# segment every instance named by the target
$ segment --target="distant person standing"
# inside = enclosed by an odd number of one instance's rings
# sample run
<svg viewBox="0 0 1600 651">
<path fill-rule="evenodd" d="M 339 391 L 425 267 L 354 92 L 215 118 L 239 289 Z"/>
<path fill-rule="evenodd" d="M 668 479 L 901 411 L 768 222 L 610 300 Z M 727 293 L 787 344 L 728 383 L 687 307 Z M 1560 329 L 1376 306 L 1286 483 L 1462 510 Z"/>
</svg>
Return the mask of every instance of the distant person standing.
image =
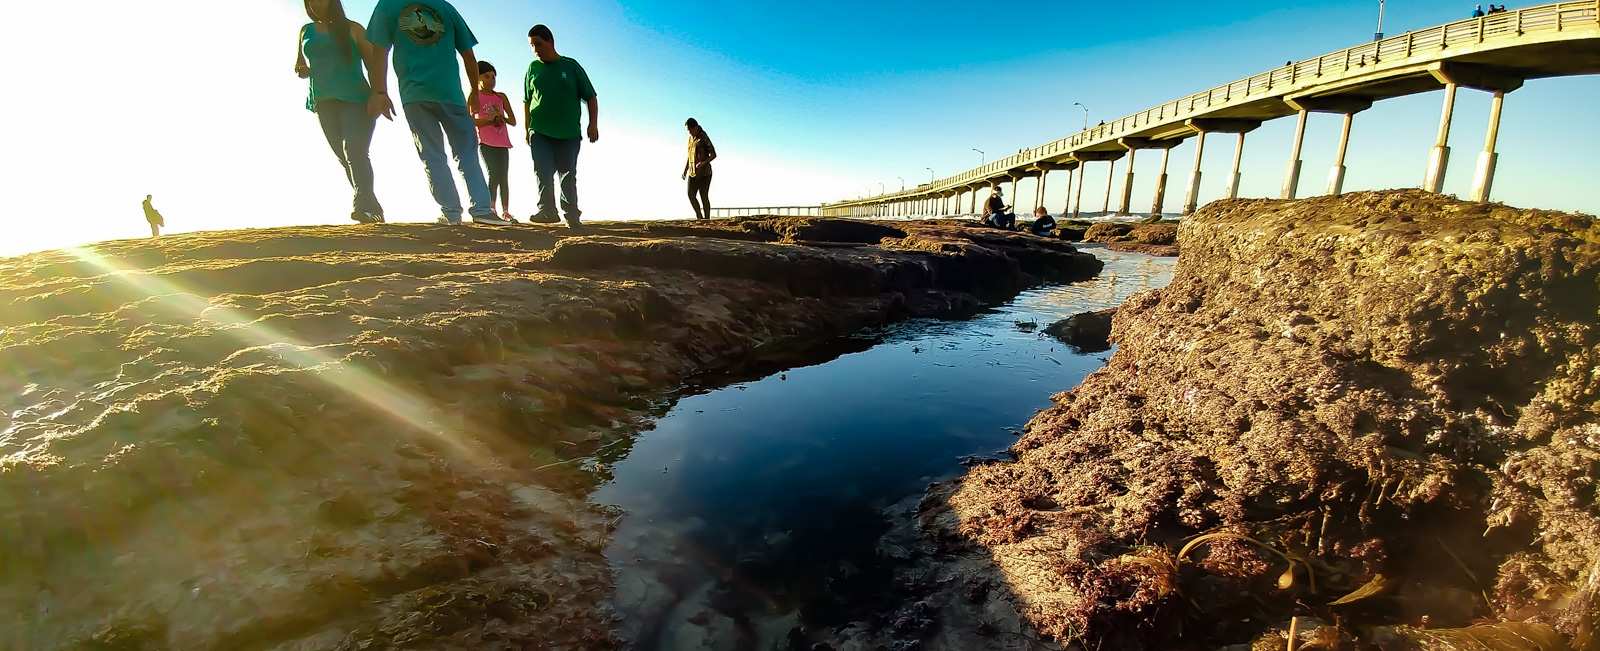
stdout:
<svg viewBox="0 0 1600 651">
<path fill-rule="evenodd" d="M 147 195 L 143 201 L 142 206 L 145 217 L 151 231 L 151 237 L 156 238 L 160 236 L 160 230 L 165 224 L 163 216 L 153 207 L 152 200 L 152 195 Z"/>
<path fill-rule="evenodd" d="M 509 205 L 509 169 L 510 151 L 513 147 L 508 127 L 517 125 L 516 117 L 506 94 L 496 91 L 497 70 L 488 61 L 479 61 L 478 102 L 478 109 L 474 114 L 482 156 L 487 171 L 491 205 L 497 196 L 500 202 L 501 215 L 507 222 L 515 223 Z"/>
<path fill-rule="evenodd" d="M 478 110 L 478 93 L 464 93 L 460 72 L 465 69 L 469 89 L 478 87 L 478 68 L 473 49 L 478 42 L 456 9 L 446 0 L 379 0 L 367 27 L 367 34 L 376 51 L 372 77 L 374 90 L 369 108 L 374 114 L 393 111 L 393 102 L 387 95 L 389 51 L 393 50 L 403 109 L 434 198 L 443 213 L 438 222 L 458 226 L 463 212 L 460 197 L 446 157 L 446 142 L 467 187 L 473 222 L 503 226 L 509 223 L 494 214 L 488 188 L 478 157 L 478 137 L 472 114 Z"/>
<path fill-rule="evenodd" d="M 688 181 L 688 196 L 696 215 L 696 219 L 707 220 L 711 218 L 711 205 L 709 199 L 709 190 L 713 175 L 711 163 L 717 156 L 714 145 L 705 131 L 694 118 L 689 118 L 685 124 L 689 134 L 688 155 L 682 178 Z"/>
<path fill-rule="evenodd" d="M 595 90 L 585 71 L 578 62 L 557 52 L 553 32 L 542 24 L 529 29 L 529 42 L 537 58 L 529 66 L 525 79 L 526 136 L 532 153 L 539 195 L 537 212 L 529 221 L 537 223 L 556 223 L 557 215 L 554 194 L 556 177 L 559 176 L 561 216 L 572 229 L 580 226 L 581 211 L 578 206 L 576 166 L 582 140 L 579 103 L 586 104 L 589 116 L 587 135 L 591 143 L 598 142 L 598 102 Z"/>
<path fill-rule="evenodd" d="M 1476 18 L 1485 16 L 1485 13 L 1482 8 L 1481 4 L 1476 5 L 1471 17 Z"/>
<path fill-rule="evenodd" d="M 316 113 L 326 139 L 342 167 L 354 193 L 351 219 L 360 223 L 383 223 L 383 209 L 374 194 L 374 175 L 369 153 L 377 118 L 369 109 L 372 91 L 363 70 L 369 71 L 374 52 L 362 26 L 347 19 L 340 0 L 305 0 L 304 8 L 312 22 L 301 27 L 295 67 L 296 75 L 311 80 L 307 108 Z M 392 119 L 392 110 L 385 117 Z"/>
</svg>

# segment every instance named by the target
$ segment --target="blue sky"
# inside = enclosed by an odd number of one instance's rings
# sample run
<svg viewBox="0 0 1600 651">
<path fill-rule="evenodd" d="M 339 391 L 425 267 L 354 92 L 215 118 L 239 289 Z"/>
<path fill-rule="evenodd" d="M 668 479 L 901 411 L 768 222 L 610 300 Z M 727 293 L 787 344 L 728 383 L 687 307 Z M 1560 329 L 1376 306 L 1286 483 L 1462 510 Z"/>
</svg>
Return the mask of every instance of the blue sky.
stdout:
<svg viewBox="0 0 1600 651">
<path fill-rule="evenodd" d="M 527 61 L 526 29 L 537 21 L 552 26 L 562 52 L 584 63 L 602 99 L 602 142 L 583 149 L 579 193 L 590 218 L 680 218 L 690 213 L 678 177 L 684 148 L 683 119 L 694 115 L 709 129 L 721 154 L 712 198 L 717 205 L 811 204 L 919 182 L 977 165 L 981 148 L 991 159 L 1076 131 L 1084 117 L 1072 102 L 1087 104 L 1093 120 L 1111 119 L 1272 67 L 1371 39 L 1377 2 L 1040 3 L 992 8 L 953 2 L 858 3 L 460 0 L 456 4 L 482 41 L 478 53 L 502 70 L 501 90 L 515 97 Z M 73 85 L 55 101 L 109 103 L 112 110 L 88 109 L 84 120 L 13 132 L 13 151 L 35 152 L 21 175 L 20 211 L 42 216 L 0 243 L 0 254 L 141 234 L 138 200 L 151 191 L 176 230 L 347 222 L 347 186 L 303 100 L 304 82 L 292 76 L 292 44 L 304 15 L 298 0 L 25 3 L 20 10 L 31 24 L 76 25 L 71 48 L 44 29 L 21 35 L 21 48 L 46 53 L 51 65 L 24 68 L 12 88 L 58 88 L 63 70 Z M 1600 212 L 1600 194 L 1582 180 L 1600 177 L 1599 76 L 1534 81 L 1507 97 L 1495 198 L 1518 205 Z M 1440 92 L 1384 102 L 1356 117 L 1346 189 L 1418 186 L 1439 115 Z M 395 221 L 430 221 L 437 216 L 403 122 L 381 123 L 374 146 L 379 196 Z M 1242 194 L 1276 195 L 1294 122 L 1280 119 L 1248 136 Z M 1486 123 L 1488 95 L 1463 90 L 1452 134 L 1454 153 L 1446 191 L 1464 195 Z M 1338 117 L 1314 114 L 1307 134 L 1302 195 L 1320 191 L 1336 145 Z M 1466 17 L 1472 4 L 1431 1 L 1389 3 L 1385 32 L 1396 34 Z M 1222 196 L 1232 138 L 1208 140 L 1203 201 Z M 533 210 L 533 181 L 525 147 L 513 152 L 513 209 L 522 216 Z M 1193 154 L 1189 143 L 1174 150 L 1168 207 L 1178 204 Z M 1148 206 L 1158 155 L 1140 156 L 1133 207 Z M 1103 164 L 1090 167 L 1084 205 L 1098 207 L 1105 183 Z M 376 0 L 346 0 L 349 15 L 363 21 Z M 1064 176 L 1051 180 L 1046 202 L 1059 211 Z M 10 125 L 26 124 L 25 104 L 9 103 Z"/>
</svg>

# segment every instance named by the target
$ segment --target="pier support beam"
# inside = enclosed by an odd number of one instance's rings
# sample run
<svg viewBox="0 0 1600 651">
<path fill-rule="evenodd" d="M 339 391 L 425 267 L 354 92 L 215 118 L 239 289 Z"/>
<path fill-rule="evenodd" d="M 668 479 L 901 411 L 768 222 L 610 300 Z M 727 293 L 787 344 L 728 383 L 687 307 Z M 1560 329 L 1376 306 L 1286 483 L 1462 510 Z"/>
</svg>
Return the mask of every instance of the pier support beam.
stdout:
<svg viewBox="0 0 1600 651">
<path fill-rule="evenodd" d="M 1193 214 L 1197 208 L 1199 191 L 1202 177 L 1202 167 L 1206 134 L 1205 130 L 1197 133 L 1197 142 L 1194 167 L 1190 179 L 1183 211 L 1184 216 Z"/>
<path fill-rule="evenodd" d="M 1104 161 L 1110 163 L 1110 169 L 1108 169 L 1106 198 L 1107 206 L 1105 210 L 1109 209 L 1110 192 L 1114 175 L 1115 162 L 1126 155 L 1126 150 L 1116 150 L 1114 151 L 1081 151 L 1073 153 L 1072 160 L 1078 165 L 1079 173 L 1078 186 L 1075 192 L 1074 205 L 1074 218 L 1081 214 L 1081 205 L 1083 189 L 1087 184 L 1086 171 L 1087 163 Z"/>
<path fill-rule="evenodd" d="M 1120 198 L 1119 209 L 1117 214 L 1124 215 L 1130 214 L 1130 208 L 1132 192 L 1135 175 L 1135 159 L 1137 148 L 1133 147 L 1128 147 L 1128 154 L 1129 165 L 1124 178 L 1124 184 Z"/>
<path fill-rule="evenodd" d="M 1450 115 L 1453 105 L 1454 86 L 1463 86 L 1493 93 L 1488 130 L 1484 151 L 1480 154 L 1473 181 L 1472 198 L 1476 201 L 1485 202 L 1489 200 L 1497 161 L 1496 144 L 1505 94 L 1521 88 L 1525 80 L 1516 71 L 1484 65 L 1442 62 L 1430 68 L 1430 72 L 1435 79 L 1446 86 L 1447 97 L 1438 144 L 1435 148 L 1434 157 L 1440 156 L 1440 147 L 1446 145 Z M 1433 175 L 1433 164 L 1431 160 L 1428 181 L 1443 187 L 1444 165 L 1440 164 L 1436 180 Z M 1448 156 L 1448 147 L 1443 147 L 1444 156 Z"/>
<path fill-rule="evenodd" d="M 1047 179 L 1049 170 L 1045 168 L 1041 168 L 1036 187 L 1034 206 L 1034 213 L 1039 207 L 1043 205 Z"/>
<path fill-rule="evenodd" d="M 1355 113 L 1345 113 L 1344 115 L 1339 143 L 1334 163 L 1330 171 L 1327 191 L 1327 195 L 1336 196 L 1342 194 L 1342 188 L 1347 169 L 1345 162 L 1353 120 Z"/>
<path fill-rule="evenodd" d="M 1301 153 L 1309 111 L 1302 109 L 1298 111 L 1297 124 L 1292 143 L 1291 153 L 1284 181 L 1281 190 L 1281 199 L 1295 199 L 1297 193 L 1302 165 Z"/>
<path fill-rule="evenodd" d="M 1472 193 L 1473 201 L 1486 202 L 1490 200 L 1497 159 L 1496 146 L 1505 92 L 1496 90 L 1493 94 L 1484 151 L 1480 154 L 1474 179 Z"/>
<path fill-rule="evenodd" d="M 1063 218 L 1067 217 L 1072 212 L 1072 194 L 1074 182 L 1074 176 L 1077 172 L 1078 167 L 1066 167 L 1068 173 L 1066 178 L 1067 184 L 1062 213 Z"/>
<path fill-rule="evenodd" d="M 979 187 L 974 186 L 970 193 L 970 199 L 971 207 L 968 214 L 977 214 L 976 205 L 977 198 Z"/>
<path fill-rule="evenodd" d="M 1073 199 L 1072 218 L 1078 218 L 1081 214 L 1081 203 L 1083 188 L 1086 183 L 1085 174 L 1086 162 L 1080 162 L 1077 170 L 1078 180 L 1076 192 Z"/>
<path fill-rule="evenodd" d="M 1354 115 L 1371 107 L 1373 101 L 1371 97 L 1351 96 L 1326 96 L 1322 97 L 1300 96 L 1285 98 L 1284 102 L 1291 108 L 1303 112 L 1310 111 L 1342 114 L 1344 118 L 1337 156 L 1329 175 L 1328 194 L 1333 195 L 1341 194 L 1346 171 L 1345 158 L 1348 147 L 1348 142 Z M 1295 152 L 1297 159 L 1299 154 L 1297 144 Z M 1303 138 L 1303 132 L 1299 134 Z"/>
<path fill-rule="evenodd" d="M 1116 164 L 1116 160 L 1114 159 L 1109 162 L 1107 177 L 1106 191 L 1102 210 L 1102 214 L 1109 213 L 1110 203 Z"/>
<path fill-rule="evenodd" d="M 1158 217 L 1162 216 L 1166 189 L 1168 178 L 1168 174 L 1167 170 L 1170 157 L 1171 148 L 1163 148 L 1162 157 L 1154 197 L 1152 202 L 1151 217 Z"/>
<path fill-rule="evenodd" d="M 1229 199 L 1237 199 L 1238 195 L 1241 178 L 1241 172 L 1242 154 L 1245 143 L 1245 133 L 1241 132 L 1237 134 L 1237 138 L 1231 173 L 1229 179 L 1228 193 L 1227 195 Z"/>
<path fill-rule="evenodd" d="M 1018 188 L 1020 177 L 1015 176 L 1011 176 L 1011 187 L 1009 195 L 1011 203 L 1010 203 L 1013 213 L 1016 209 L 1018 196 Z"/>
<path fill-rule="evenodd" d="M 1431 151 L 1422 188 L 1429 192 L 1440 193 L 1443 187 L 1449 160 L 1450 150 L 1448 143 L 1458 85 L 1449 81 L 1444 88 L 1445 93 L 1438 132 L 1435 144 Z"/>
</svg>

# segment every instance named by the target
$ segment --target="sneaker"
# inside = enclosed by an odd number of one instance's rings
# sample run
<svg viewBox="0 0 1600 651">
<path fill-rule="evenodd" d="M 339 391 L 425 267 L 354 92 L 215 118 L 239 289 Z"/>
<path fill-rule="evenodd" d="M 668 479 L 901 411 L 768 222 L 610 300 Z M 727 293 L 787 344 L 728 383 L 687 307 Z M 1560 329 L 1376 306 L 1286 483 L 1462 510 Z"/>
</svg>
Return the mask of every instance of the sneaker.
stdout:
<svg viewBox="0 0 1600 651">
<path fill-rule="evenodd" d="M 572 230 L 578 230 L 582 228 L 581 222 L 576 218 L 567 218 L 565 221 L 567 227 Z"/>
<path fill-rule="evenodd" d="M 457 226 L 463 224 L 459 218 L 453 219 L 441 215 L 435 222 L 442 225 Z"/>
<path fill-rule="evenodd" d="M 560 219 L 554 215 L 548 215 L 534 214 L 528 218 L 528 224 L 555 224 L 560 222 Z"/>
<path fill-rule="evenodd" d="M 497 215 L 491 214 L 487 215 L 471 217 L 474 224 L 505 226 L 510 225 L 514 222 L 510 222 Z"/>
<path fill-rule="evenodd" d="M 384 218 L 380 215 L 367 212 L 358 211 L 351 214 L 352 220 L 362 224 L 377 224 L 384 223 Z"/>
<path fill-rule="evenodd" d="M 506 211 L 501 215 L 504 220 L 510 223 L 515 224 L 519 221 L 512 215 L 510 211 Z"/>
</svg>

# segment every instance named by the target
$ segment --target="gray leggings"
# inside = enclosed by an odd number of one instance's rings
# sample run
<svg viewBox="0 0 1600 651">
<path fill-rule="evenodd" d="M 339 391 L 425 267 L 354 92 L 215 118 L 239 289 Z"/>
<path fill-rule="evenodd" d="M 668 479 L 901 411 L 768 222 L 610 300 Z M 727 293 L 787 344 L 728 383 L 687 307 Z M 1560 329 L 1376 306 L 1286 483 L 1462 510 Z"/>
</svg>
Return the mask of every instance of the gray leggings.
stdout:
<svg viewBox="0 0 1600 651">
<path fill-rule="evenodd" d="M 316 113 L 327 141 L 341 165 L 354 192 L 352 210 L 382 216 L 384 212 L 374 193 L 374 174 L 369 152 L 377 118 L 368 114 L 364 104 L 324 99 L 316 104 Z"/>
<path fill-rule="evenodd" d="M 498 196 L 502 207 L 509 208 L 509 149 L 480 144 L 480 149 L 487 173 L 491 205 Z"/>
</svg>

